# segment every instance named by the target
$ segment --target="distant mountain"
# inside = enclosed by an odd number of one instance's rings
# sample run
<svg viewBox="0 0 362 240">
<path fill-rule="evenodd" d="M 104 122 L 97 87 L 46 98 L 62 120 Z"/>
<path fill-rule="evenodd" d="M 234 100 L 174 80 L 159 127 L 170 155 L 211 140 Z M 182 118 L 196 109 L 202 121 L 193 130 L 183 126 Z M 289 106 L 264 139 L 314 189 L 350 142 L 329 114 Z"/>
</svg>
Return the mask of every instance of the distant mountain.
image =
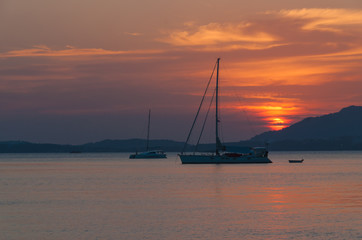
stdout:
<svg viewBox="0 0 362 240">
<path fill-rule="evenodd" d="M 69 152 L 74 150 L 75 146 L 70 145 L 48 144 L 47 143 L 43 144 L 32 143 L 23 141 L 7 141 L 3 142 L 0 142 L 0 153 L 50 153 L 65 152 Z"/>
<path fill-rule="evenodd" d="M 225 143 L 227 151 L 248 151 L 247 147 L 264 146 L 268 143 L 269 150 L 296 150 L 300 151 L 307 150 L 362 150 L 362 106 L 350 106 L 336 113 L 321 116 L 307 118 L 286 128 L 279 131 L 271 131 L 260 134 L 247 141 Z M 78 145 L 41 144 L 22 141 L 14 141 L 0 142 L 0 153 L 25 153 L 76 152 L 140 152 L 146 150 L 146 139 L 128 139 L 126 140 L 106 140 L 98 142 Z M 150 140 L 149 144 L 150 148 L 154 150 L 161 149 L 167 152 L 181 152 L 185 143 L 169 140 Z M 215 144 L 202 144 L 198 147 L 198 151 L 213 151 L 215 148 Z M 186 151 L 194 151 L 194 146 L 188 145 Z"/>
<path fill-rule="evenodd" d="M 10 141 L 0 142 L 0 153 L 47 153 L 54 152 L 52 153 L 61 152 L 65 153 L 70 152 L 137 152 L 146 151 L 146 140 L 142 139 L 129 139 L 127 140 L 104 140 L 99 142 L 83 144 L 84 145 L 71 145 L 49 144 L 32 143 L 23 141 Z M 149 148 L 154 150 L 159 149 L 166 150 L 164 151 L 179 152 L 183 148 L 184 144 L 183 142 L 178 142 L 170 140 L 150 140 L 149 144 Z"/>
<path fill-rule="evenodd" d="M 280 144 L 282 142 L 290 144 L 291 142 L 300 143 L 309 143 L 312 139 L 316 145 L 330 144 L 338 142 L 339 146 L 346 144 L 359 144 L 362 140 L 362 106 L 351 106 L 342 109 L 341 111 L 317 117 L 309 117 L 288 127 L 278 131 L 271 131 L 260 134 L 250 139 L 250 141 L 263 142 L 267 141 L 273 145 L 276 143 Z"/>
</svg>

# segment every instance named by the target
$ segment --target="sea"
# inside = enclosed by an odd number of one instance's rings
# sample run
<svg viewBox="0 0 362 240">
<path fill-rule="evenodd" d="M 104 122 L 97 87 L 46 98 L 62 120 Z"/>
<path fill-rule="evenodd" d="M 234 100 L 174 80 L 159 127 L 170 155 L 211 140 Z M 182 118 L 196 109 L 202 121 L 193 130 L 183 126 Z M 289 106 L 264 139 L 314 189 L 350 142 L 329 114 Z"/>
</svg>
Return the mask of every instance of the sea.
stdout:
<svg viewBox="0 0 362 240">
<path fill-rule="evenodd" d="M 150 239 L 154 240 L 167 239 L 306 239 L 362 239 L 362 151 L 337 151 L 335 152 L 270 152 L 271 164 L 250 164 L 182 165 L 176 153 L 168 153 L 168 159 L 128 159 L 129 153 L 82 153 L 0 154 L 0 239 L 9 240 L 77 240 Z M 304 159 L 304 163 L 289 163 L 288 159 Z"/>
</svg>

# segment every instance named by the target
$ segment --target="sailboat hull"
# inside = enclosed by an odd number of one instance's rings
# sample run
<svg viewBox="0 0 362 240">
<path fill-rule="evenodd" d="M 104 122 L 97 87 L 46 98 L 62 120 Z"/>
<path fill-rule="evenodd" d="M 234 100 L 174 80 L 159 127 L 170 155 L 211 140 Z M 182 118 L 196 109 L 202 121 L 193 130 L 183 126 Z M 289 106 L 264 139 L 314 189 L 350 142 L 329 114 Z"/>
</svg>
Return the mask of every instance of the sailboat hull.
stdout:
<svg viewBox="0 0 362 240">
<path fill-rule="evenodd" d="M 246 156 L 231 157 L 223 155 L 186 155 L 180 154 L 179 156 L 181 160 L 182 164 L 244 164 L 265 163 L 272 163 L 272 162 L 268 157 Z"/>
<path fill-rule="evenodd" d="M 143 159 L 160 158 L 167 158 L 167 156 L 164 152 L 159 150 L 160 151 L 154 151 L 144 152 L 140 153 L 132 154 L 128 157 L 131 159 Z"/>
</svg>

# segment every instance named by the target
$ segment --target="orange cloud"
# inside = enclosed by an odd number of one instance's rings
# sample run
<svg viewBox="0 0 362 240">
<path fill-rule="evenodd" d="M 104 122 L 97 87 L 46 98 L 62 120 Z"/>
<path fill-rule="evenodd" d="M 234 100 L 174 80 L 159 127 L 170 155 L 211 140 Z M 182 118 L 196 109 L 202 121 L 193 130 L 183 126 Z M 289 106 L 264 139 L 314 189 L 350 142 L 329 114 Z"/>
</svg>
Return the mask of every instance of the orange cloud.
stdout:
<svg viewBox="0 0 362 240">
<path fill-rule="evenodd" d="M 353 63 L 349 61 L 351 61 L 356 60 L 362 60 L 362 47 L 358 45 L 352 45 L 351 43 L 351 48 L 343 51 L 337 52 L 329 53 L 318 55 L 313 56 L 313 59 L 321 61 L 333 60 L 348 61 L 350 62 L 348 63 L 351 64 Z"/>
<path fill-rule="evenodd" d="M 102 56 L 111 55 L 131 55 L 154 54 L 158 54 L 164 52 L 163 50 L 147 50 L 125 51 L 119 51 L 107 50 L 100 48 L 76 48 L 67 44 L 66 49 L 56 50 L 52 49 L 45 45 L 36 45 L 32 47 L 34 48 L 9 51 L 4 53 L 0 53 L 0 58 L 23 57 L 58 57 L 81 56 L 99 56 L 104 55 Z"/>
<path fill-rule="evenodd" d="M 157 40 L 159 41 L 170 44 L 174 46 L 193 46 L 218 45 L 227 43 L 231 44 L 230 50 L 237 48 L 245 48 L 258 49 L 270 46 L 268 45 L 277 42 L 278 38 L 269 33 L 255 30 L 251 23 L 236 23 L 238 24 L 230 23 L 223 24 L 217 23 L 208 23 L 210 24 L 195 27 L 193 24 L 187 24 L 187 28 L 192 28 L 185 30 L 176 30 L 171 32 L 167 37 L 159 39 Z"/>
<path fill-rule="evenodd" d="M 125 35 L 133 36 L 134 37 L 141 36 L 142 34 L 143 33 L 133 32 L 124 32 Z"/>
<path fill-rule="evenodd" d="M 284 17 L 291 18 L 295 18 L 307 20 L 303 28 L 305 30 L 314 30 L 331 31 L 336 32 L 340 31 L 340 27 L 348 25 L 362 25 L 362 10 L 340 9 L 318 9 L 314 8 L 310 9 L 304 9 L 281 10 L 277 13 Z M 272 11 L 268 13 L 273 13 Z"/>
<path fill-rule="evenodd" d="M 330 79 L 322 77 L 326 74 L 342 73 L 346 71 L 351 67 L 350 63 L 335 62 L 337 59 L 331 59 L 325 62 L 316 59 L 312 56 L 298 56 L 294 57 L 288 57 L 276 59 L 258 60 L 249 62 L 231 63 L 228 70 L 233 73 L 228 76 L 229 84 L 239 86 L 251 86 L 271 84 L 275 83 L 279 84 L 304 85 L 318 85 L 329 80 Z"/>
<path fill-rule="evenodd" d="M 272 130 L 280 130 L 290 125 L 294 120 L 290 118 L 290 116 L 302 114 L 303 110 L 299 107 L 297 107 L 295 102 L 283 103 L 269 103 L 265 102 L 266 105 L 250 106 L 243 107 L 246 109 L 261 117 L 266 123 L 266 127 Z"/>
</svg>

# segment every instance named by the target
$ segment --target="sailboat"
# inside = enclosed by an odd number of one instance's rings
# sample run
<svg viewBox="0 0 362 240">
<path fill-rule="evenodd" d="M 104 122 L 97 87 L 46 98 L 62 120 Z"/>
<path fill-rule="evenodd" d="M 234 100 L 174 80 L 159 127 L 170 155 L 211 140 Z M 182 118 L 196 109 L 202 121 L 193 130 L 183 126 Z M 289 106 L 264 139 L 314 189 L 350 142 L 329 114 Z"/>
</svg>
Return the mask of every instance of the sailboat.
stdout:
<svg viewBox="0 0 362 240">
<path fill-rule="evenodd" d="M 212 153 L 199 154 L 194 151 L 192 154 L 188 154 L 184 153 L 186 148 L 198 115 L 209 85 L 212 78 L 213 74 L 212 74 L 199 107 L 199 108 L 193 123 L 186 141 L 183 150 L 179 156 L 181 160 L 182 164 L 221 164 L 225 163 L 229 164 L 252 163 L 273 163 L 268 157 L 268 150 L 264 147 L 260 147 L 250 148 L 250 151 L 248 153 L 228 152 L 224 151 L 227 149 L 222 144 L 219 138 L 219 108 L 218 104 L 219 100 L 219 70 L 220 58 L 218 58 L 214 67 L 216 67 L 216 77 L 215 100 L 215 130 L 216 134 L 215 145 L 215 151 Z"/>
<path fill-rule="evenodd" d="M 149 150 L 149 144 L 150 128 L 151 110 L 149 110 L 148 119 L 148 123 L 147 140 L 146 151 L 144 152 L 139 152 L 141 153 L 136 152 L 135 154 L 132 154 L 128 157 L 131 159 L 139 159 L 158 158 L 167 158 L 167 156 L 164 151 L 160 150 Z"/>
</svg>

